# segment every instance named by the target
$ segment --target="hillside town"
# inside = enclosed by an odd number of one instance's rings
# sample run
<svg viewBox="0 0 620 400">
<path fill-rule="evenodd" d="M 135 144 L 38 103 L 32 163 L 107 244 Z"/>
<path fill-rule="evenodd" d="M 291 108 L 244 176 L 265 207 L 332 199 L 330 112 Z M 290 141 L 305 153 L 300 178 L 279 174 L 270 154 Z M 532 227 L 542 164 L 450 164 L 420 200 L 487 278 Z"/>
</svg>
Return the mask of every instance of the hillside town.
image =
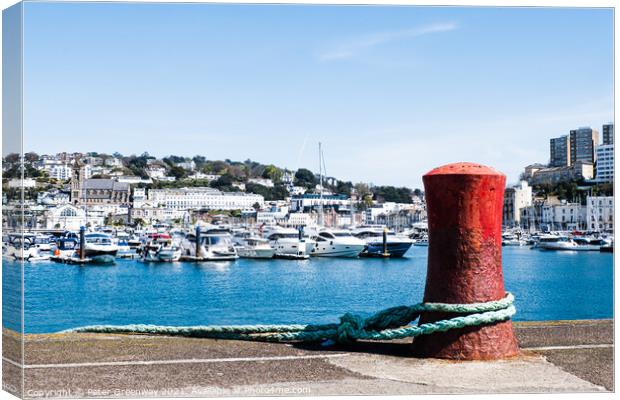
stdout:
<svg viewBox="0 0 620 400">
<path fill-rule="evenodd" d="M 379 224 L 399 232 L 424 225 L 426 218 L 424 196 L 422 190 L 342 181 L 300 168 L 295 171 L 255 162 L 211 161 L 202 156 L 188 157 L 171 156 L 160 159 L 147 154 L 126 156 L 120 154 L 78 153 L 62 153 L 51 155 L 26 153 L 22 159 L 14 153 L 3 158 L 3 223 L 5 228 L 16 228 L 23 222 L 18 212 L 21 203 L 20 188 L 24 187 L 23 224 L 26 229 L 76 230 L 82 225 L 92 229 L 105 226 L 192 226 L 198 221 L 275 225 L 298 228 L 320 224 L 327 227 L 346 227 L 364 224 Z M 577 230 L 599 232 L 613 232 L 613 127 L 612 123 L 602 126 L 602 141 L 597 129 L 585 127 L 572 130 L 566 135 L 550 139 L 549 163 L 526 165 L 519 184 L 507 186 L 504 204 L 503 223 L 507 230 L 516 228 L 531 231 Z M 24 180 L 20 179 L 22 160 Z"/>
</svg>

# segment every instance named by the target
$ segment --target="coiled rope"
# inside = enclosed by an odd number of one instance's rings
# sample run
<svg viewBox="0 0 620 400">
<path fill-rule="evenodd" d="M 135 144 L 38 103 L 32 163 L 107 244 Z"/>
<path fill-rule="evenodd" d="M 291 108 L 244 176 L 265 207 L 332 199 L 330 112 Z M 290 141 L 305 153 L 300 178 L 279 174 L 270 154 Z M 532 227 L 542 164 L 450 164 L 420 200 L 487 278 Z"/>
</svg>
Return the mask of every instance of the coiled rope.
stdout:
<svg viewBox="0 0 620 400">
<path fill-rule="evenodd" d="M 164 326 L 139 324 L 119 326 L 111 325 L 95 325 L 65 330 L 60 333 L 130 333 L 164 335 L 203 338 L 275 342 L 308 342 L 327 341 L 326 344 L 341 343 L 350 343 L 358 339 L 369 340 L 384 340 L 414 337 L 461 328 L 487 325 L 510 319 L 516 312 L 514 305 L 514 297 L 510 292 L 502 300 L 468 304 L 420 303 L 410 306 L 399 306 L 386 309 L 366 318 L 355 314 L 347 313 L 340 317 L 340 324 L 306 325 L 253 325 L 219 326 Z M 416 325 L 408 325 L 424 313 L 430 312 L 469 314 L 467 315 Z"/>
</svg>

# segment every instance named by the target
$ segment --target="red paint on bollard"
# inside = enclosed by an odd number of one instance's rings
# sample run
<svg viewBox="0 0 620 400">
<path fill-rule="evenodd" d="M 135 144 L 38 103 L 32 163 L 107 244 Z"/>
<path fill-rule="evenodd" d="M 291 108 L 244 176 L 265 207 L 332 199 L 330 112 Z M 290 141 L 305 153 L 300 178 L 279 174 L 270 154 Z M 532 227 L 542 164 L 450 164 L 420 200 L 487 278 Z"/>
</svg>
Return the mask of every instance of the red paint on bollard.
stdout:
<svg viewBox="0 0 620 400">
<path fill-rule="evenodd" d="M 472 163 L 455 163 L 436 168 L 423 176 L 427 208 L 429 234 L 428 265 L 424 302 L 461 303 L 472 303 L 499 300 L 505 296 L 502 268 L 501 230 L 503 202 L 506 177 L 492 168 Z M 413 351 L 416 356 L 466 360 L 500 359 L 517 355 L 519 350 L 510 320 L 485 326 L 474 327 L 422 336 L 414 340 Z M 454 314 L 426 313 L 420 319 L 420 324 L 458 316 Z"/>
</svg>

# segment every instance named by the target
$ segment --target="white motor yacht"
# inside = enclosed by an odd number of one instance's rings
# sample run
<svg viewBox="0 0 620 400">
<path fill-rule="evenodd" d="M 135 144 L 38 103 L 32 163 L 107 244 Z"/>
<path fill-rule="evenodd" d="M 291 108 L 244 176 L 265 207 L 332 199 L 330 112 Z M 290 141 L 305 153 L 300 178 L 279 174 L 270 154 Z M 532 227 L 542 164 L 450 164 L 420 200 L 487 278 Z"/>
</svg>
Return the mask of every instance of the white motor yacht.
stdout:
<svg viewBox="0 0 620 400">
<path fill-rule="evenodd" d="M 238 240 L 235 246 L 237 253 L 241 258 L 264 259 L 270 259 L 274 257 L 275 251 L 270 245 L 268 240 L 254 235 L 251 235 Z"/>
<path fill-rule="evenodd" d="M 143 262 L 174 262 L 179 260 L 182 254 L 181 248 L 175 245 L 170 235 L 163 233 L 156 233 L 148 235 L 148 242 L 144 246 L 141 253 Z"/>
<path fill-rule="evenodd" d="M 303 237 L 303 233 L 293 228 L 288 228 L 277 226 L 272 226 L 264 228 L 263 236 L 268 240 L 270 245 L 275 251 L 275 257 L 280 258 L 303 259 L 309 258 L 310 255 L 314 246 L 314 242 Z"/>
<path fill-rule="evenodd" d="M 577 250 L 578 245 L 572 240 L 568 237 L 564 236 L 548 235 L 541 235 L 536 247 L 546 250 Z"/>
<path fill-rule="evenodd" d="M 118 246 L 114 244 L 110 235 L 102 232 L 95 232 L 93 233 L 86 233 L 84 236 L 85 245 L 84 246 L 84 257 L 92 259 L 96 261 L 109 262 L 113 260 L 118 251 Z"/>
<path fill-rule="evenodd" d="M 194 233 L 188 233 L 182 241 L 181 246 L 183 255 L 195 257 L 209 261 L 219 261 L 234 260 L 239 257 L 233 243 L 231 234 L 228 230 L 216 226 L 209 227 L 199 232 L 199 237 Z"/>
<path fill-rule="evenodd" d="M 317 234 L 312 236 L 312 238 L 316 243 L 310 254 L 313 256 L 322 257 L 358 257 L 360 253 L 365 249 L 366 243 L 362 240 L 353 236 L 350 231 L 342 229 L 328 229 L 324 228 L 319 230 Z"/>
</svg>

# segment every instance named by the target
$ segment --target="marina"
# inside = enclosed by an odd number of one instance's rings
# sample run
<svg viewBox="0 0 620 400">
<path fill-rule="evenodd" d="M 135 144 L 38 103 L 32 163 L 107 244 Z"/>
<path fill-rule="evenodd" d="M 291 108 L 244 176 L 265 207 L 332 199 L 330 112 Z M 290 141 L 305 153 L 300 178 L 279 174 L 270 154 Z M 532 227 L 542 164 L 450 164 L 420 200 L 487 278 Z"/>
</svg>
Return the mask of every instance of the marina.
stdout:
<svg viewBox="0 0 620 400">
<path fill-rule="evenodd" d="M 386 307 L 416 303 L 423 297 L 428 247 L 412 246 L 403 258 L 336 258 L 314 257 L 302 260 L 260 259 L 240 258 L 232 261 L 168 262 L 144 262 L 138 259 L 117 259 L 114 265 L 71 265 L 47 261 L 24 263 L 25 303 L 25 329 L 27 333 L 49 333 L 84 325 L 137 323 L 171 325 L 248 324 L 269 323 L 319 323 L 332 321 L 347 311 L 369 314 Z M 613 317 L 613 254 L 597 252 L 546 251 L 514 246 L 506 246 L 502 248 L 506 289 L 516 293 L 517 320 L 599 319 Z M 16 300 L 21 296 L 14 283 L 20 281 L 20 264 L 5 261 L 3 272 L 3 296 Z M 19 331 L 21 322 L 9 318 L 20 315 L 6 311 L 14 301 L 4 301 L 4 326 Z"/>
</svg>

